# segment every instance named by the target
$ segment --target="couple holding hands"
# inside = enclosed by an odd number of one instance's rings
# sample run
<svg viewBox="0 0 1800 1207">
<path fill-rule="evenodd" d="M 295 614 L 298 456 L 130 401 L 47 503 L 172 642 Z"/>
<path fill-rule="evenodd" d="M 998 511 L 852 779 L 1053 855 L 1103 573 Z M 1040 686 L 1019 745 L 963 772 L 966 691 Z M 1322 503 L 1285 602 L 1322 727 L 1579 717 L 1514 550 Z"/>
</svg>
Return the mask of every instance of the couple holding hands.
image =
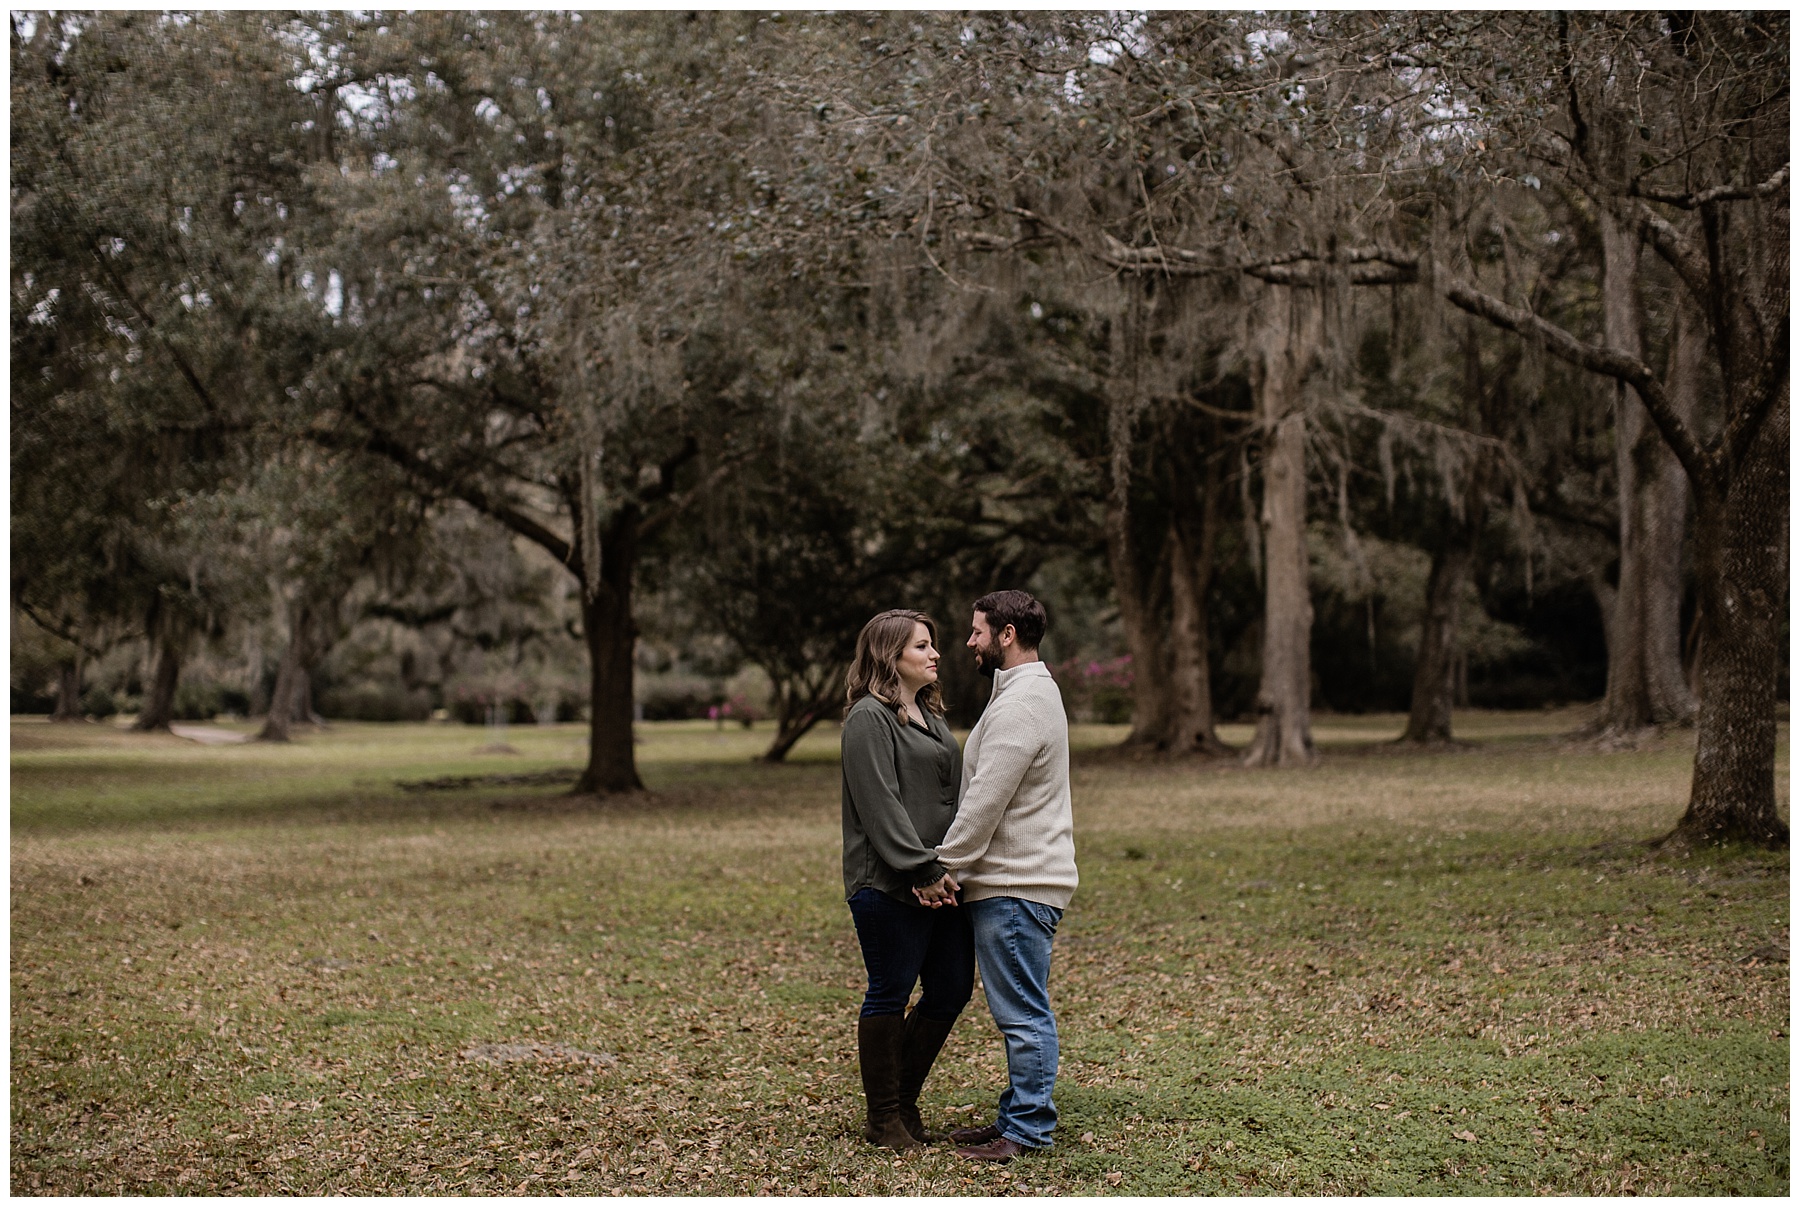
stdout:
<svg viewBox="0 0 1800 1207">
<path fill-rule="evenodd" d="M 861 631 L 847 683 L 849 706 L 842 729 L 844 884 L 869 979 L 858 1022 L 858 1050 L 867 1109 L 864 1137 L 873 1145 L 900 1150 L 949 1138 L 965 1158 L 996 1162 L 1051 1145 L 1059 1041 L 1047 987 L 1053 935 L 1077 884 L 1072 827 L 1067 722 L 1059 690 L 1037 652 L 1047 626 L 1044 606 L 1024 591 L 998 591 L 975 602 L 968 647 L 994 686 L 990 702 L 961 751 L 943 717 L 935 624 L 921 612 L 895 609 L 872 618 Z M 977 960 L 992 1016 L 1005 1041 L 1009 1078 L 992 1124 L 939 1133 L 924 1126 L 917 1103 L 926 1076 L 972 992 Z M 916 983 L 922 994 L 910 1014 L 906 1006 Z"/>
</svg>

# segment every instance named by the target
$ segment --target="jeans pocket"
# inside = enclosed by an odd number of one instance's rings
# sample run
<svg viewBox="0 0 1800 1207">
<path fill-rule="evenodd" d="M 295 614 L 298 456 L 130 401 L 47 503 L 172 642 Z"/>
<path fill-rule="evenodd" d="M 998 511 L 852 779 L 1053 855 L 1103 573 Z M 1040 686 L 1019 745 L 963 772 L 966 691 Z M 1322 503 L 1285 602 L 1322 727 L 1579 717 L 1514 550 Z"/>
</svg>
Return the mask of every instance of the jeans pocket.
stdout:
<svg viewBox="0 0 1800 1207">
<path fill-rule="evenodd" d="M 1060 909 L 1040 903 L 1022 899 L 1021 904 L 1034 921 L 1049 935 L 1055 934 L 1063 913 Z"/>
</svg>

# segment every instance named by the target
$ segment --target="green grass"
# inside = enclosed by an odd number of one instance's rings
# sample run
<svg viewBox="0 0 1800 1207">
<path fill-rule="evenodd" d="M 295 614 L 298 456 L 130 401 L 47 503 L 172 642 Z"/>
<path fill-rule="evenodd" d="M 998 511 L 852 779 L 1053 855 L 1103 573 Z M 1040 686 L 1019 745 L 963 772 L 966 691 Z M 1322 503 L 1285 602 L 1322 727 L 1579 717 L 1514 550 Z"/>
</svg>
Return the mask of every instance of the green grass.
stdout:
<svg viewBox="0 0 1800 1207">
<path fill-rule="evenodd" d="M 345 724 L 287 747 L 203 747 L 183 740 L 15 719 L 12 728 L 12 1174 L 14 1193 L 807 1193 L 811 1194 L 1584 1193 L 1784 1194 L 1788 1189 L 1788 857 L 1734 848 L 1660 859 L 1637 843 L 1671 827 L 1685 800 L 1692 737 L 1616 754 L 1561 743 L 1577 714 L 1459 714 L 1469 750 L 1404 754 L 1385 745 L 1399 718 L 1319 718 L 1323 764 L 1299 773 L 1123 760 L 1100 751 L 1120 730 L 1081 727 L 1075 789 L 1081 886 L 1060 933 L 1052 983 L 1063 1039 L 1057 1147 L 1004 1168 L 972 1167 L 944 1149 L 884 1155 L 862 1145 L 853 1026 L 862 972 L 838 877 L 836 731 L 810 736 L 787 767 L 751 762 L 769 734 L 695 724 L 644 725 L 639 752 L 651 795 L 587 808 L 538 786 L 405 793 L 396 781 L 576 767 L 583 737 L 576 727 L 509 728 L 516 755 L 483 755 L 479 728 Z M 985 1120 L 1005 1077 L 1000 1046 L 978 994 L 926 1090 L 928 1119 Z M 537 1040 L 608 1054 L 615 1063 L 492 1066 L 460 1058 L 470 1045 Z M 1788 790 L 1785 724 L 1778 787 Z"/>
</svg>

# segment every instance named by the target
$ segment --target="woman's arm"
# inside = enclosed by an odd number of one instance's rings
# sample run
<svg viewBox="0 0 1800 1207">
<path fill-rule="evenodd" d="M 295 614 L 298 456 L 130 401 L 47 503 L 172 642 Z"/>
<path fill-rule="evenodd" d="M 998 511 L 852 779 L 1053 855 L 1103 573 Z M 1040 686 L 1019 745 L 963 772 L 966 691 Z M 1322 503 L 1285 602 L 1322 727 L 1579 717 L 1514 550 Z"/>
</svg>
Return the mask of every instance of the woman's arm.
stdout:
<svg viewBox="0 0 1800 1207">
<path fill-rule="evenodd" d="M 894 732 L 881 718 L 866 710 L 853 712 L 846 718 L 842 739 L 842 765 L 853 809 L 879 859 L 919 887 L 937 883 L 946 873 L 933 851 L 922 842 L 901 801 Z"/>
</svg>

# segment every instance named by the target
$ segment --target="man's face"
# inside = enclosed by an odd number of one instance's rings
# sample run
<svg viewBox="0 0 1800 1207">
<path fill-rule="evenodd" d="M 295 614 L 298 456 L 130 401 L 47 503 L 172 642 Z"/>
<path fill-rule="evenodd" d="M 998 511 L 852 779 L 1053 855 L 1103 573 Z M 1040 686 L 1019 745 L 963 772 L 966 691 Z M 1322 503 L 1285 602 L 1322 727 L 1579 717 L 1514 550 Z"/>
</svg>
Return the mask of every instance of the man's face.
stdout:
<svg viewBox="0 0 1800 1207">
<path fill-rule="evenodd" d="M 1002 666 L 1004 657 L 999 636 L 992 631 L 985 614 L 978 610 L 973 613 L 971 633 L 966 645 L 975 655 L 977 669 L 985 676 L 991 678 Z"/>
</svg>

